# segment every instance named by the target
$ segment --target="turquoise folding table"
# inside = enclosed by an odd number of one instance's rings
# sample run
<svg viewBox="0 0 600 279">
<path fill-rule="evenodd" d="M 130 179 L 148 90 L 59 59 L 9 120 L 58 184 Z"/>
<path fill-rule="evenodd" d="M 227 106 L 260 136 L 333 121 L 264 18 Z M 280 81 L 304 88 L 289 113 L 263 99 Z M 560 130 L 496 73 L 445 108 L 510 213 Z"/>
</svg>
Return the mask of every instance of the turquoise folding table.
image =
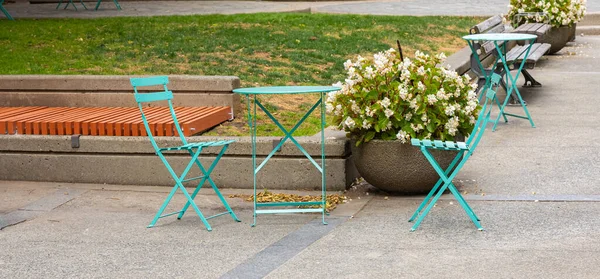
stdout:
<svg viewBox="0 0 600 279">
<path fill-rule="evenodd" d="M 326 182 L 325 159 L 325 141 L 324 137 L 325 117 L 325 97 L 327 92 L 337 91 L 342 88 L 330 86 L 276 86 L 272 87 L 238 88 L 232 91 L 246 97 L 248 112 L 248 123 L 251 131 L 252 151 L 253 176 L 254 194 L 254 213 L 253 211 L 254 222 L 252 226 L 256 225 L 257 214 L 263 214 L 300 213 L 322 213 L 322 224 L 328 224 L 325 222 L 326 206 Z M 307 158 L 321 174 L 322 185 L 322 194 L 321 201 L 307 202 L 278 202 L 258 203 L 256 198 L 257 194 L 257 174 L 281 147 L 289 139 Z M 319 94 L 320 98 L 316 102 L 297 123 L 289 130 L 282 126 L 261 102 L 258 98 L 259 95 L 280 95 L 283 94 Z M 296 130 L 308 117 L 317 107 L 320 107 L 321 119 L 321 164 L 317 163 L 298 142 L 292 135 Z M 285 135 L 279 143 L 257 167 L 256 145 L 257 113 L 257 106 L 268 116 Z M 283 207 L 286 206 L 320 206 L 317 208 L 296 208 L 262 209 L 264 208 Z"/>
<path fill-rule="evenodd" d="M 517 87 L 517 80 L 524 66 L 533 44 L 538 36 L 532 34 L 510 33 L 485 33 L 481 34 L 476 34 L 468 35 L 463 37 L 468 43 L 481 69 L 485 69 L 476 49 L 474 42 L 481 42 L 485 41 L 492 42 L 497 52 L 498 59 L 492 63 L 490 71 L 482 71 L 486 76 L 486 82 L 484 88 L 480 91 L 485 93 L 490 87 L 490 78 L 500 63 L 504 69 L 504 73 L 511 83 L 508 86 L 505 100 L 501 106 L 499 103 L 500 111 L 494 123 L 492 130 L 495 131 L 497 125 L 502 117 L 506 123 L 508 120 L 506 116 L 510 116 L 529 120 L 531 126 L 535 128 L 535 125 Z M 527 41 L 528 47 L 524 49 L 523 54 L 518 56 L 522 57 L 518 70 L 514 76 L 511 73 L 509 66 L 515 66 L 508 64 L 505 56 L 507 43 L 511 41 Z M 516 95 L 526 115 L 527 116 L 518 115 L 504 112 L 512 93 Z M 518 63 L 518 60 L 512 63 Z"/>
</svg>

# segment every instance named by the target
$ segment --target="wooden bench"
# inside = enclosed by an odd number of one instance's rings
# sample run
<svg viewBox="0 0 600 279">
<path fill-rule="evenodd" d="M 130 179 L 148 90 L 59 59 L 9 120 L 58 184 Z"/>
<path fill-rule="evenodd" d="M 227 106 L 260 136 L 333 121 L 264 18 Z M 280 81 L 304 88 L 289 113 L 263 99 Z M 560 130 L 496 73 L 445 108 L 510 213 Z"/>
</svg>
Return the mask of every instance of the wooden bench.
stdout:
<svg viewBox="0 0 600 279">
<path fill-rule="evenodd" d="M 490 18 L 476 25 L 469 30 L 471 34 L 512 32 L 518 30 L 531 30 L 531 32 L 546 32 L 549 30 L 539 24 L 535 23 L 525 24 L 514 30 L 510 31 L 506 29 L 501 16 L 497 15 Z M 525 65 L 522 71 L 525 81 L 524 86 L 541 86 L 542 84 L 535 80 L 526 69 L 533 69 L 540 58 L 547 53 L 551 46 L 550 44 L 540 43 L 534 43 L 525 61 Z M 508 44 L 506 49 L 508 50 L 505 56 L 510 70 L 518 70 L 518 63 L 521 63 L 526 53 L 527 45 L 517 45 L 511 48 Z M 486 42 L 482 44 L 475 44 L 475 48 L 479 48 L 479 54 L 481 61 L 485 60 L 492 63 L 497 63 L 497 52 L 493 42 Z M 490 69 L 481 69 L 474 55 L 471 55 L 471 69 L 479 78 L 478 82 L 481 89 L 485 79 L 484 71 L 490 71 Z M 496 69 L 497 73 L 502 74 L 504 69 L 500 64 Z M 506 86 L 503 80 L 502 87 L 506 90 Z"/>
<path fill-rule="evenodd" d="M 141 114 L 133 96 L 133 90 L 129 80 L 130 76 L 108 76 L 0 75 L 0 135 L 78 135 L 101 136 L 146 136 L 146 130 L 142 122 Z M 239 86 L 239 77 L 199 76 L 185 76 L 171 75 L 171 87 L 175 96 L 173 103 L 177 117 L 185 136 L 192 136 L 232 119 L 241 109 L 240 97 L 231 91 Z M 155 136 L 176 136 L 169 108 L 165 102 L 153 104 L 149 107 L 145 108 L 150 128 Z"/>
</svg>

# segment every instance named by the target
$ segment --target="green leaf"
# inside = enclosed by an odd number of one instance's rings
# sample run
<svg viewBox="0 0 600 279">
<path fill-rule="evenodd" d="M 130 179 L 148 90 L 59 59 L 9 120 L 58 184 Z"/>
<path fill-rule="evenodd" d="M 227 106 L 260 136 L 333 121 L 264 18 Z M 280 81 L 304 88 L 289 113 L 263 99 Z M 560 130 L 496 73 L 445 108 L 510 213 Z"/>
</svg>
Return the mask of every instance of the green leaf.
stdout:
<svg viewBox="0 0 600 279">
<path fill-rule="evenodd" d="M 367 142 L 371 140 L 375 137 L 375 131 L 371 131 L 367 132 L 364 138 L 364 141 Z"/>
<path fill-rule="evenodd" d="M 426 127 L 429 132 L 433 133 L 435 130 L 436 126 L 432 120 Z"/>
</svg>

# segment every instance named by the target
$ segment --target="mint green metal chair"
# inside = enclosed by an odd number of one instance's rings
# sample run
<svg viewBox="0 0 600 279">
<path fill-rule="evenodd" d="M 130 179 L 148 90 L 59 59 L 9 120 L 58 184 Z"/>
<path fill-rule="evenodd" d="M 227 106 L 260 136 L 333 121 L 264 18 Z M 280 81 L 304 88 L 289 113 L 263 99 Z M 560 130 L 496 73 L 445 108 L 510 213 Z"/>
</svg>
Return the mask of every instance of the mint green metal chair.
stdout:
<svg viewBox="0 0 600 279">
<path fill-rule="evenodd" d="M 121 7 L 118 1 L 117 0 L 113 0 L 114 3 L 118 10 L 121 10 Z M 97 3 L 96 8 L 95 6 L 95 10 L 98 10 L 99 7 L 102 1 L 103 0 L 98 0 Z"/>
<path fill-rule="evenodd" d="M 4 0 L 0 0 L 0 12 L 1 10 L 3 14 L 10 20 L 14 20 L 14 19 L 3 6 L 3 4 Z"/>
<path fill-rule="evenodd" d="M 65 6 L 64 9 L 68 9 L 66 8 L 70 5 L 72 5 L 76 11 L 77 9 L 77 8 L 74 3 L 73 0 L 68 0 L 68 1 Z M 84 3 L 83 0 L 80 0 L 81 5 L 83 6 L 86 11 L 87 9 L 87 8 Z M 62 0 L 59 0 L 58 5 L 57 4 L 56 9 L 58 9 L 62 3 Z"/>
<path fill-rule="evenodd" d="M 416 220 L 410 231 L 415 231 L 423 220 L 447 188 L 455 197 L 478 229 L 483 230 L 479 219 L 452 182 L 452 181 L 469 158 L 470 158 L 483 135 L 487 124 L 490 119 L 492 104 L 496 98 L 496 90 L 502 78 L 499 74 L 493 73 L 490 81 L 491 86 L 487 87 L 486 96 L 474 128 L 466 142 L 458 142 L 434 140 L 427 140 L 411 139 L 412 146 L 419 146 L 422 152 L 440 177 L 440 178 L 409 220 L 409 222 Z M 459 152 L 445 171 L 437 162 L 430 152 L 431 149 Z M 426 205 L 428 206 L 422 211 Z"/>
<path fill-rule="evenodd" d="M 234 140 L 217 141 L 188 143 L 181 129 L 174 111 L 172 103 L 173 93 L 167 89 L 168 77 L 164 76 L 140 78 L 131 78 L 130 81 L 134 91 L 134 96 L 140 110 L 145 128 L 151 143 L 155 151 L 175 181 L 173 188 L 150 224 L 148 228 L 153 227 L 159 218 L 165 217 L 178 214 L 177 219 L 181 219 L 186 211 L 191 206 L 209 231 L 213 230 L 207 220 L 221 215 L 228 214 L 236 221 L 240 221 L 230 207 L 210 176 L 211 173 L 225 152 L 228 147 Z M 174 125 L 183 144 L 179 146 L 162 148 L 158 146 L 153 136 L 143 109 L 143 103 L 154 102 L 157 101 L 167 101 L 169 106 Z M 195 198 L 205 182 L 209 183 L 221 201 L 227 211 L 208 217 L 204 216 L 194 201 Z M 191 155 L 191 159 L 187 166 L 180 175 L 177 175 L 165 157 L 163 153 L 171 151 L 187 151 Z M 162 215 L 162 214 L 178 189 L 182 191 L 187 200 L 182 210 Z M 207 170 L 198 159 L 204 147 L 222 147 L 220 152 Z M 149 93 L 138 93 L 138 87 L 147 87 L 150 86 L 162 86 L 165 91 Z M 194 180 L 200 180 L 194 192 L 190 195 L 182 183 Z M 195 164 L 204 175 L 186 179 L 186 175 Z"/>
</svg>

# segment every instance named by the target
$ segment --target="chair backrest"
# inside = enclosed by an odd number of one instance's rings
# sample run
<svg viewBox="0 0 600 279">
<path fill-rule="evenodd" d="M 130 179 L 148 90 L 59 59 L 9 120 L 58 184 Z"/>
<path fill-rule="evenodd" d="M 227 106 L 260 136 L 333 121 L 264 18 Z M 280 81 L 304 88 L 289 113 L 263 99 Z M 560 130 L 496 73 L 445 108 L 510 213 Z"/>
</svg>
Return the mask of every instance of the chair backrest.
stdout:
<svg viewBox="0 0 600 279">
<path fill-rule="evenodd" d="M 148 121 L 143 109 L 143 103 L 162 101 L 167 101 L 174 125 L 180 138 L 185 145 L 187 142 L 177 119 L 172 103 L 173 95 L 172 91 L 168 90 L 167 85 L 169 82 L 167 76 L 155 76 L 157 77 L 130 78 L 130 82 L 134 90 L 134 96 L 140 110 L 145 128 L 148 135 L 154 148 L 158 150 L 159 148 L 153 137 L 152 131 L 149 126 Z M 151 86 L 162 86 L 164 91 L 141 93 L 138 91 L 138 87 L 148 87 Z"/>
<path fill-rule="evenodd" d="M 471 133 L 469 137 L 466 142 L 469 147 L 469 152 L 473 152 L 481 139 L 486 128 L 491 114 L 491 110 L 493 106 L 493 102 L 496 94 L 496 90 L 500 83 L 502 77 L 496 73 L 492 73 L 491 84 L 490 88 L 485 92 L 485 98 L 478 116 L 477 120 Z"/>
</svg>

